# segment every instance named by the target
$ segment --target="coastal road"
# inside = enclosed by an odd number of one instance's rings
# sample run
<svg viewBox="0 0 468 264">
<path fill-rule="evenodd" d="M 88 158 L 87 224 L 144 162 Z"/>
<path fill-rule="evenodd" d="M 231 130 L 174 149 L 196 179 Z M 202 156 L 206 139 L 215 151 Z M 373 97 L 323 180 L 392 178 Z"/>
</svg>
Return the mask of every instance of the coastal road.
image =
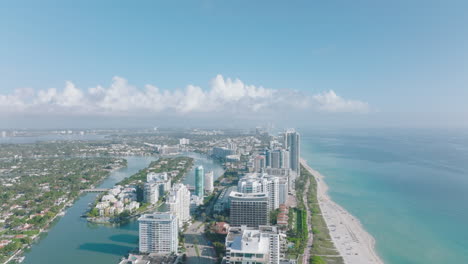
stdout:
<svg viewBox="0 0 468 264">
<path fill-rule="evenodd" d="M 185 243 L 187 259 L 186 263 L 191 264 L 203 264 L 205 263 L 212 264 L 216 263 L 216 257 L 214 249 L 210 244 L 208 240 L 203 235 L 204 231 L 204 227 L 203 222 L 197 221 L 190 225 L 184 233 L 185 239 Z"/>
<path fill-rule="evenodd" d="M 309 263 L 310 257 L 310 253 L 313 242 L 313 238 L 311 218 L 311 211 L 308 204 L 307 198 L 309 195 L 309 188 L 311 180 L 309 176 L 306 180 L 305 190 L 304 193 L 305 193 L 302 198 L 304 203 L 307 214 L 308 237 L 308 239 L 305 250 L 304 251 L 302 262 L 303 264 L 308 263 Z M 306 166 L 305 161 L 301 159 L 301 165 Z"/>
</svg>

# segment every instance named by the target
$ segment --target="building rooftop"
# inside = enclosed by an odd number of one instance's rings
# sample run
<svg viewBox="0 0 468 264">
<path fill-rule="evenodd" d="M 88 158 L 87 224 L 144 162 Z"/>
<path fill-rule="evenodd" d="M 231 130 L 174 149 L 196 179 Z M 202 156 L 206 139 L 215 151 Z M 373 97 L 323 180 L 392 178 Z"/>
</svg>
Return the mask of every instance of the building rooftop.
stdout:
<svg viewBox="0 0 468 264">
<path fill-rule="evenodd" d="M 146 214 L 142 215 L 138 220 L 139 221 L 147 221 L 168 220 L 172 220 L 176 217 L 173 215 L 168 213 L 160 212 L 161 213 Z"/>
</svg>

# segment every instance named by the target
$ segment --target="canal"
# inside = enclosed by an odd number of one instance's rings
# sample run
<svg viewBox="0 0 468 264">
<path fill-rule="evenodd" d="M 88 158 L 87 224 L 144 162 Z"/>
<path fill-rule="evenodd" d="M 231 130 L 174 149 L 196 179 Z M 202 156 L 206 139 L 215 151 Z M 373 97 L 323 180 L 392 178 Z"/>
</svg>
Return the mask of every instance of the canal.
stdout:
<svg viewBox="0 0 468 264">
<path fill-rule="evenodd" d="M 28 250 L 24 254 L 26 258 L 23 263 L 30 264 L 41 264 L 45 263 L 52 264 L 61 264 L 65 263 L 70 264 L 97 263 L 116 263 L 131 250 L 137 248 L 138 244 L 138 224 L 136 220 L 123 225 L 100 225 L 88 223 L 81 215 L 87 210 L 88 204 L 93 202 L 97 194 L 93 193 L 83 194 L 72 206 L 68 208 L 65 215 L 56 221 L 50 228 L 49 233 L 44 233 L 40 239 Z M 110 188 L 116 183 L 127 177 L 148 166 L 150 162 L 158 158 L 145 156 L 141 157 L 132 156 L 126 158 L 128 162 L 127 167 L 113 172 L 110 175 L 99 187 L 102 188 Z M 185 153 L 184 155 L 195 159 L 193 168 L 187 175 L 183 181 L 184 183 L 194 185 L 194 170 L 195 166 L 201 165 L 205 167 L 205 171 L 213 170 L 215 179 L 224 173 L 220 164 L 203 155 L 195 153 Z"/>
</svg>

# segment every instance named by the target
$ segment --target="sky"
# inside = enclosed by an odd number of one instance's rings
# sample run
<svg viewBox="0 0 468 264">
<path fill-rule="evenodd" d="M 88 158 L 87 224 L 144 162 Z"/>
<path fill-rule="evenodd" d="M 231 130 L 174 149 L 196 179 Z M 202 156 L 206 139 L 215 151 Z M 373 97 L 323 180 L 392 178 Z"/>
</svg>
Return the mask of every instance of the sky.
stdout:
<svg viewBox="0 0 468 264">
<path fill-rule="evenodd" d="M 399 1 L 365 0 L 347 1 L 99 1 L 64 1 L 0 1 L 0 128 L 43 128 L 111 126 L 216 125 L 235 126 L 241 124 L 277 123 L 283 125 L 394 127 L 468 127 L 468 1 Z"/>
</svg>

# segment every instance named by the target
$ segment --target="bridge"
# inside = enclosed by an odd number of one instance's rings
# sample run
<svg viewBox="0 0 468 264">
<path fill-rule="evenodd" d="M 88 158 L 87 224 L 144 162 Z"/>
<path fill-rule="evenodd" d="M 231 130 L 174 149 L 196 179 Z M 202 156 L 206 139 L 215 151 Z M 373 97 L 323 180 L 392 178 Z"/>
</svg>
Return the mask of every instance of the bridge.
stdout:
<svg viewBox="0 0 468 264">
<path fill-rule="evenodd" d="M 94 193 L 106 192 L 110 189 L 102 188 L 95 188 L 91 189 L 85 189 L 81 191 L 87 193 L 91 193 L 95 192 Z"/>
</svg>

